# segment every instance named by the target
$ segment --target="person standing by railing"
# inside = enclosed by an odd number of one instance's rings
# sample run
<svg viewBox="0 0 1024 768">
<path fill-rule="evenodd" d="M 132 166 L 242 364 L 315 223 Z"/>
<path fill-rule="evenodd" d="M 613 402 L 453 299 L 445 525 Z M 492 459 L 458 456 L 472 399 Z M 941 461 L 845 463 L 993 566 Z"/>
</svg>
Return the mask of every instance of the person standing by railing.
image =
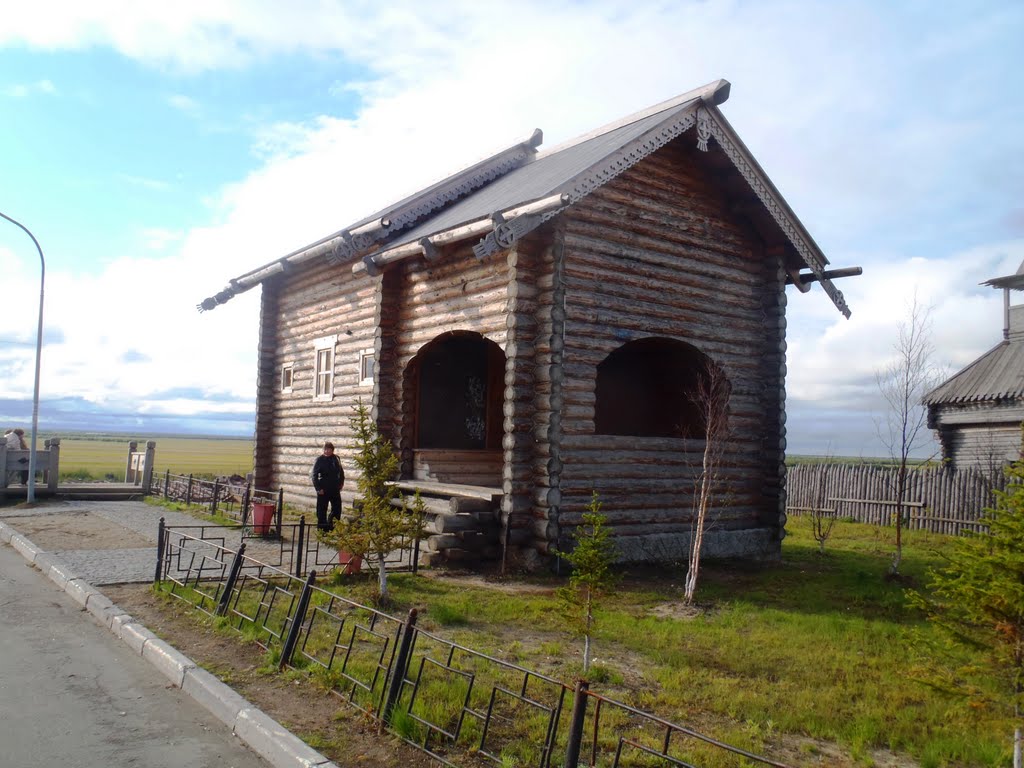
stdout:
<svg viewBox="0 0 1024 768">
<path fill-rule="evenodd" d="M 5 434 L 6 446 L 8 450 L 28 450 L 28 446 L 25 441 L 24 436 L 24 430 L 20 428 L 6 430 Z M 12 471 L 9 478 L 9 483 L 20 481 L 23 485 L 28 483 L 28 470 Z"/>
<path fill-rule="evenodd" d="M 330 531 L 335 521 L 341 518 L 341 493 L 344 483 L 344 472 L 339 459 L 334 453 L 334 444 L 329 441 L 324 444 L 323 453 L 315 460 L 311 473 L 311 479 L 317 494 L 316 512 L 317 516 L 318 528 L 323 531 Z M 329 503 L 331 508 L 330 516 L 326 515 Z"/>
</svg>

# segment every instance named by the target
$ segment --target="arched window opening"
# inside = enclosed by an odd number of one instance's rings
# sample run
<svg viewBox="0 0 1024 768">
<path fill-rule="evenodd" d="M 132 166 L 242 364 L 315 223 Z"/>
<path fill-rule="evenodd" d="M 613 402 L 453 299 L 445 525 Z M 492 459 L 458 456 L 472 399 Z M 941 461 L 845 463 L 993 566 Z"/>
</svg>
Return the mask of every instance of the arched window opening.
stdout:
<svg viewBox="0 0 1024 768">
<path fill-rule="evenodd" d="M 687 438 L 702 438 L 705 433 L 705 419 L 701 405 L 701 382 L 706 382 L 709 370 L 720 371 L 713 361 L 693 346 L 673 339 L 652 337 L 629 342 L 610 353 L 597 367 L 595 434 Z"/>
<path fill-rule="evenodd" d="M 498 345 L 477 333 L 467 332 L 451 332 L 438 337 L 422 348 L 411 363 L 416 399 L 416 429 L 415 444 L 417 448 L 474 450 L 500 448 L 502 435 L 502 402 L 505 356 Z"/>
</svg>

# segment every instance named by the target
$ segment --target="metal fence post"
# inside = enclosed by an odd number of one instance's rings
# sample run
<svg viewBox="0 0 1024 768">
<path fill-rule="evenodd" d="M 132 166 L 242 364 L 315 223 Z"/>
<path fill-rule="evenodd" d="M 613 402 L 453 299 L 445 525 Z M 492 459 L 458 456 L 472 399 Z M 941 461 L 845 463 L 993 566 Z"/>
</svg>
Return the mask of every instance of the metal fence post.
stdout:
<svg viewBox="0 0 1024 768">
<path fill-rule="evenodd" d="M 303 514 L 300 518 L 298 527 L 296 540 L 292 542 L 293 546 L 294 558 L 295 575 L 298 579 L 302 577 L 305 541 L 305 518 Z"/>
<path fill-rule="evenodd" d="M 161 516 L 158 526 L 157 551 L 157 556 L 154 580 L 155 585 L 162 580 L 162 563 L 166 547 L 165 539 L 166 535 L 165 524 L 165 519 Z"/>
<path fill-rule="evenodd" d="M 164 500 L 167 500 L 169 496 L 169 484 L 170 470 L 166 468 L 165 473 L 163 495 Z"/>
<path fill-rule="evenodd" d="M 578 767 L 583 735 L 583 729 L 587 704 L 588 682 L 578 679 L 574 693 L 574 698 L 566 749 L 565 768 L 574 768 Z"/>
<path fill-rule="evenodd" d="M 283 670 L 286 665 L 290 664 L 301 628 L 307 612 L 312 588 L 316 578 L 316 571 L 312 570 L 305 581 L 289 631 L 283 647 L 279 664 L 279 670 Z"/>
<path fill-rule="evenodd" d="M 414 575 L 418 573 L 418 564 L 420 553 L 420 544 L 423 527 L 423 517 L 422 513 L 419 517 L 419 522 L 420 524 L 415 535 L 412 562 L 412 572 Z"/>
<path fill-rule="evenodd" d="M 251 481 L 247 480 L 246 485 L 243 491 L 241 502 L 241 507 L 239 516 L 241 524 L 244 525 L 246 520 L 248 507 L 249 505 L 251 494 Z"/>
<path fill-rule="evenodd" d="M 400 696 L 408 665 L 415 630 L 415 626 L 418 613 L 416 608 L 411 608 L 407 620 L 403 628 L 398 651 L 394 664 L 385 702 L 382 714 L 382 721 L 386 727 L 391 723 L 393 709 Z"/>
<path fill-rule="evenodd" d="M 230 567 L 228 577 L 226 582 L 216 610 L 216 615 L 221 616 L 226 612 L 229 601 L 240 571 L 246 547 L 246 543 L 242 542 L 237 551 Z"/>
<path fill-rule="evenodd" d="M 187 488 L 185 502 L 186 505 L 191 505 L 192 494 L 193 486 L 193 476 L 191 472 L 188 477 Z"/>
<path fill-rule="evenodd" d="M 219 479 L 215 479 L 213 487 L 213 494 L 211 504 L 211 514 L 215 514 L 217 510 L 217 506 L 218 498 L 220 490 Z"/>
<path fill-rule="evenodd" d="M 279 540 L 281 538 L 283 511 L 283 487 L 279 488 L 276 513 L 276 535 Z"/>
</svg>

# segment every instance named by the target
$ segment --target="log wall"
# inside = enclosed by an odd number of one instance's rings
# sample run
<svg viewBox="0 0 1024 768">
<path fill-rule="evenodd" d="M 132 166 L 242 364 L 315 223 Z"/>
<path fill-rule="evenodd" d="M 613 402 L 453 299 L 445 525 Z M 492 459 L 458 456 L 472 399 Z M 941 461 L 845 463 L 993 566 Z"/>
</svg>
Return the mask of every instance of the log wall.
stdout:
<svg viewBox="0 0 1024 768">
<path fill-rule="evenodd" d="M 355 277 L 347 266 L 334 266 L 323 259 L 264 284 L 261 310 L 255 475 L 258 487 L 283 488 L 290 503 L 315 505 L 315 496 L 308 476 L 313 462 L 321 452 L 324 440 L 334 441 L 346 472 L 345 496 L 350 498 L 355 490 L 351 427 L 352 406 L 359 397 L 371 408 L 374 404 L 374 386 L 360 383 L 360 353 L 375 346 L 375 318 L 380 311 L 379 278 Z M 336 335 L 333 364 L 333 397 L 328 400 L 314 400 L 315 339 Z M 292 392 L 281 392 L 280 368 L 289 362 L 293 365 Z"/>
<path fill-rule="evenodd" d="M 761 239 L 730 209 L 728 201 L 695 160 L 685 136 L 590 195 L 562 216 L 564 260 L 561 282 L 565 303 L 559 490 L 537 489 L 538 512 L 547 510 L 549 529 L 564 539 L 596 489 L 615 530 L 622 560 L 683 558 L 690 535 L 693 481 L 704 448 L 701 440 L 595 435 L 596 367 L 613 351 L 631 340 L 655 336 L 676 339 L 696 347 L 722 367 L 731 383 L 730 422 L 732 433 L 723 458 L 728 485 L 712 514 L 712 526 L 721 531 L 758 531 L 755 553 L 768 558 L 779 556 L 784 474 L 779 473 L 784 457 L 784 276 L 774 258 L 767 257 Z M 750 555 L 750 535 L 744 535 L 743 553 Z"/>
<path fill-rule="evenodd" d="M 506 343 L 507 268 L 503 259 L 477 260 L 468 243 L 444 250 L 438 261 L 430 262 L 420 258 L 403 261 L 384 275 L 394 282 L 385 284 L 390 290 L 385 302 L 388 325 L 385 336 L 391 338 L 388 354 L 382 361 L 381 383 L 390 390 L 382 395 L 383 400 L 391 404 L 391 421 L 380 426 L 390 430 L 402 460 L 403 475 L 412 476 L 415 429 L 415 382 L 409 379 L 409 364 L 422 347 L 443 333 L 454 331 L 473 331 L 494 342 L 504 350 Z"/>
<path fill-rule="evenodd" d="M 943 457 L 954 467 L 959 469 L 974 468 L 988 471 L 1018 457 L 1022 449 L 1022 435 L 1021 428 L 1024 421 L 1024 403 L 1019 400 L 1003 400 L 1005 401 L 955 404 L 946 404 L 930 407 L 929 424 L 936 428 L 943 452 Z"/>
</svg>

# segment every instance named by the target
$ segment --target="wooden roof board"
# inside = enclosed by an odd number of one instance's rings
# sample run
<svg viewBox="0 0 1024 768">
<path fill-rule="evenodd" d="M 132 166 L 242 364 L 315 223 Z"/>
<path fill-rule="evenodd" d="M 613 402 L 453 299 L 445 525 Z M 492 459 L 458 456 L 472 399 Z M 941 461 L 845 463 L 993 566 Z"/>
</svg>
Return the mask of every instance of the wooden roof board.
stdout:
<svg viewBox="0 0 1024 768">
<path fill-rule="evenodd" d="M 507 210 L 531 201 L 542 199 L 570 187 L 577 178 L 646 134 L 699 105 L 702 100 L 695 98 L 676 106 L 645 117 L 561 150 L 540 155 L 528 163 L 510 172 L 403 233 L 387 244 L 389 248 L 417 241 L 424 237 L 489 216 L 494 212 Z"/>
<path fill-rule="evenodd" d="M 1000 343 L 926 395 L 922 401 L 927 405 L 935 405 L 1024 398 L 1024 342 L 1012 339 Z"/>
</svg>

